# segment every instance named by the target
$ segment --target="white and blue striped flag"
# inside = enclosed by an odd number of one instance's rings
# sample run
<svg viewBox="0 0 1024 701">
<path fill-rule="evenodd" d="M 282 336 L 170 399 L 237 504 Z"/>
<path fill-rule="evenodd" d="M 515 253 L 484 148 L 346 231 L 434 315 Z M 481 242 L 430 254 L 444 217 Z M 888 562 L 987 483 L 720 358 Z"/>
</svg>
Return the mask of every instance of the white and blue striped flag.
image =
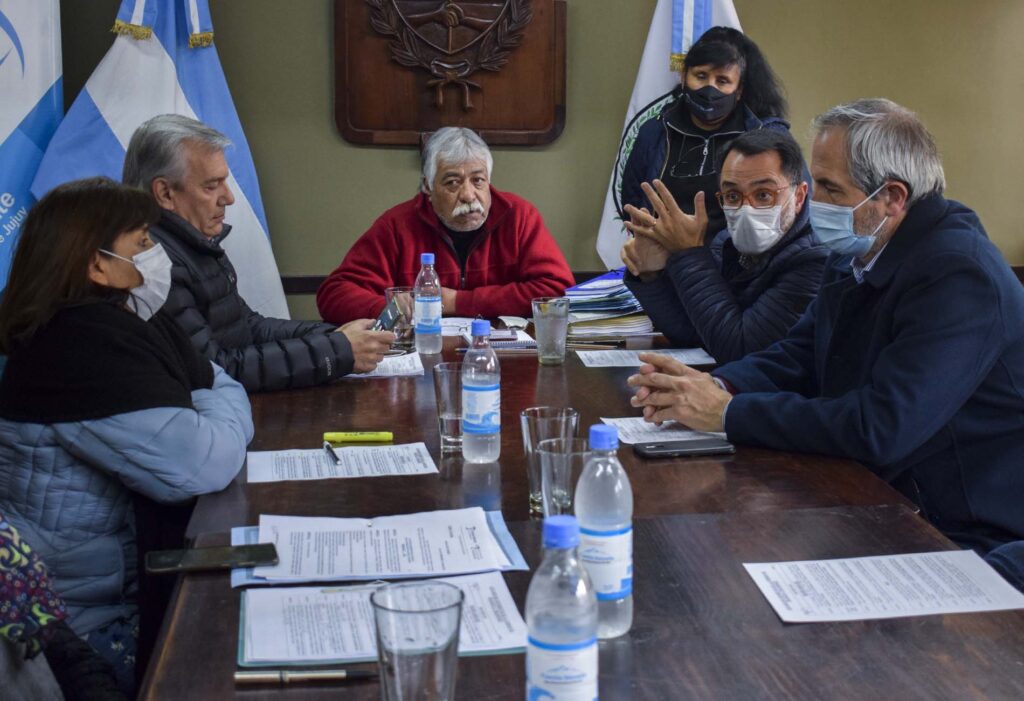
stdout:
<svg viewBox="0 0 1024 701">
<path fill-rule="evenodd" d="M 58 0 L 0 0 L 0 289 L 5 286 L 16 240 L 28 211 L 34 201 L 30 187 L 46 148 L 63 115 L 62 66 Z"/>
<path fill-rule="evenodd" d="M 227 211 L 226 221 L 234 228 L 223 244 L 238 273 L 239 292 L 252 308 L 269 317 L 288 318 L 287 306 L 271 245 L 254 164 L 213 42 L 213 30 L 207 0 L 122 0 L 113 29 L 118 36 L 75 100 L 48 147 L 31 190 L 38 196 L 68 180 L 98 175 L 120 180 L 125 150 L 133 131 L 144 121 L 159 114 L 176 113 L 197 119 L 223 132 L 234 144 L 224 152 L 231 172 L 228 182 L 237 200 Z"/>
<path fill-rule="evenodd" d="M 711 26 L 725 26 L 741 29 L 732 0 L 658 0 L 652 20 L 633 91 L 628 107 L 621 141 L 606 198 L 597 236 L 597 250 L 603 262 L 610 268 L 621 268 L 620 250 L 627 238 L 627 233 L 619 216 L 616 199 L 621 188 L 621 179 L 624 167 L 641 124 L 658 111 L 669 92 L 679 84 L 682 60 L 689 48 Z"/>
</svg>

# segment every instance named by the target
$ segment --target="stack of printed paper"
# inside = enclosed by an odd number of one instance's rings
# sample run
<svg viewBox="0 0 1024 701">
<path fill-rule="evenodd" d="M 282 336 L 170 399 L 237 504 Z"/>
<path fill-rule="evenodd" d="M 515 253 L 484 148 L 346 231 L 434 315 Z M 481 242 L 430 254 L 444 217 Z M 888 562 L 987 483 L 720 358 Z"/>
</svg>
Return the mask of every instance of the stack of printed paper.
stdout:
<svg viewBox="0 0 1024 701">
<path fill-rule="evenodd" d="M 275 543 L 279 557 L 279 565 L 232 570 L 232 586 L 279 584 L 324 581 L 393 579 L 456 575 L 496 570 L 527 570 L 526 562 L 508 531 L 500 512 L 485 512 L 478 507 L 373 518 L 375 519 L 261 515 L 258 528 L 232 529 L 232 543 Z"/>
<path fill-rule="evenodd" d="M 238 665 L 245 666 L 358 663 L 377 659 L 376 635 L 370 596 L 377 584 L 335 588 L 297 587 L 246 590 L 242 595 Z M 477 655 L 521 652 L 526 644 L 526 626 L 500 573 L 488 573 L 438 579 L 459 586 L 464 592 L 458 650 L 460 655 Z"/>
<path fill-rule="evenodd" d="M 653 332 L 653 326 L 636 298 L 623 283 L 623 269 L 611 271 L 604 275 L 566 290 L 566 296 L 570 298 L 569 334 L 576 336 L 622 335 L 645 335 Z"/>
</svg>

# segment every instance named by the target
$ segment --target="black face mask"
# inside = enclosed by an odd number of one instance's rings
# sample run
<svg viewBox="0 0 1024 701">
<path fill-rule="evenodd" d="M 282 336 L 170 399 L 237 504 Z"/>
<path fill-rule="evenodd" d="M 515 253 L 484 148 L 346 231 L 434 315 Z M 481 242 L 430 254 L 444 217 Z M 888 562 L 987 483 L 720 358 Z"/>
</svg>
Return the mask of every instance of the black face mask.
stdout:
<svg viewBox="0 0 1024 701">
<path fill-rule="evenodd" d="M 692 116 L 705 123 L 715 122 L 731 114 L 738 102 L 738 90 L 726 95 L 713 86 L 709 85 L 694 91 L 687 87 L 683 88 L 683 97 L 687 108 Z"/>
</svg>

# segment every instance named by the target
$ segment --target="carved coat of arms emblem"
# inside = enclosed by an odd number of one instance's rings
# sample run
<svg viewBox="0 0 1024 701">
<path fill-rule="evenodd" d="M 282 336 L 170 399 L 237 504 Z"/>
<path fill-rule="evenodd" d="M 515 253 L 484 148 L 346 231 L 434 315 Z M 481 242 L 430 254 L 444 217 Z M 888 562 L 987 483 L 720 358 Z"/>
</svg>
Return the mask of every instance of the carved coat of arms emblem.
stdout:
<svg viewBox="0 0 1024 701">
<path fill-rule="evenodd" d="M 529 0 L 458 1 L 454 0 L 365 0 L 371 8 L 370 24 L 375 31 L 390 38 L 391 59 L 404 66 L 425 70 L 431 75 L 426 87 L 434 92 L 434 105 L 440 109 L 444 104 L 445 89 L 451 86 L 461 91 L 463 110 L 473 109 L 471 92 L 481 87 L 469 78 L 479 70 L 498 72 L 508 62 L 512 51 L 522 41 L 522 33 L 532 18 Z"/>
</svg>

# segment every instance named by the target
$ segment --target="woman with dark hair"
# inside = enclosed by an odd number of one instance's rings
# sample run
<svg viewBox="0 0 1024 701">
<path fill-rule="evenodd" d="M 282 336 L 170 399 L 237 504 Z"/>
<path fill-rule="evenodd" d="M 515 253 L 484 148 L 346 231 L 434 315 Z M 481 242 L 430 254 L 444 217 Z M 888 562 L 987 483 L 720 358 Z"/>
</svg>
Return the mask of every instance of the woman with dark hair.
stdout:
<svg viewBox="0 0 1024 701">
<path fill-rule="evenodd" d="M 158 219 L 158 208 L 147 195 L 104 178 L 75 181 L 54 189 L 35 205 L 24 222 L 0 311 L 0 351 L 9 355 L 0 390 L 0 509 L 48 563 L 56 589 L 67 604 L 68 625 L 114 665 L 120 686 L 131 696 L 137 620 L 138 569 L 132 495 L 172 504 L 224 488 L 240 470 L 253 430 L 249 403 L 243 388 L 216 366 L 196 355 L 188 338 L 160 310 L 170 285 L 170 259 L 148 238 L 147 227 Z"/>
<path fill-rule="evenodd" d="M 654 212 L 641 184 L 660 180 L 680 208 L 688 214 L 694 214 L 698 206 L 706 209 L 708 219 L 707 236 L 713 236 L 726 227 L 724 215 L 714 196 L 718 188 L 716 165 L 722 148 L 727 142 L 747 131 L 766 128 L 788 131 L 787 108 L 779 82 L 757 45 L 738 30 L 725 27 L 712 27 L 695 42 L 685 57 L 680 86 L 639 113 L 634 123 L 639 126 L 622 174 L 619 209 L 624 221 L 631 221 L 625 205 Z M 702 203 L 694 202 L 699 193 L 703 193 Z"/>
</svg>

